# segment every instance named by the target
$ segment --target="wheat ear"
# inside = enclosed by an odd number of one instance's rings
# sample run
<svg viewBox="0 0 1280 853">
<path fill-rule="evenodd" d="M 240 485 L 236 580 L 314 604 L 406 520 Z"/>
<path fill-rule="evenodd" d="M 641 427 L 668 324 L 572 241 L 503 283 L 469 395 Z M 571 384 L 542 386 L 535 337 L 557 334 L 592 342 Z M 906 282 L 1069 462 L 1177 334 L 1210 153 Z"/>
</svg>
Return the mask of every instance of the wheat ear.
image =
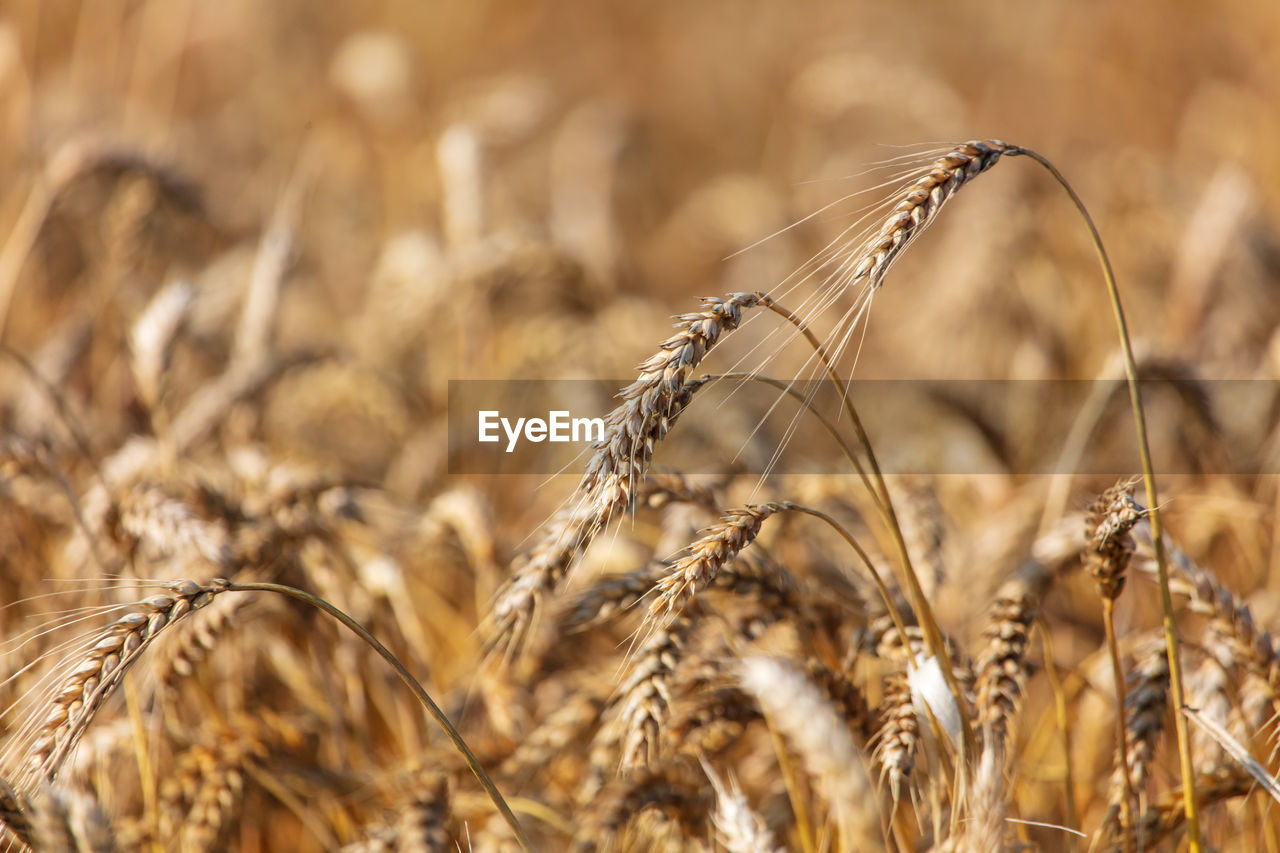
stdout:
<svg viewBox="0 0 1280 853">
<path fill-rule="evenodd" d="M 977 662 L 977 712 L 982 734 L 982 749 L 974 782 L 974 793 L 970 806 L 974 817 L 965 834 L 984 850 L 1001 849 L 1009 795 L 1004 780 L 1007 757 L 1008 730 L 1020 704 L 1027 675 L 1026 655 L 1032 626 L 1052 577 L 1048 568 L 1035 561 L 1030 561 L 998 590 L 983 636 L 987 643 Z"/>
<path fill-rule="evenodd" d="M 716 807 L 713 817 L 718 839 L 728 853 L 779 853 L 781 848 L 777 847 L 772 835 L 762 817 L 753 810 L 737 784 L 731 777 L 727 783 L 719 777 L 708 763 L 703 759 L 702 767 L 716 795 Z"/>
<path fill-rule="evenodd" d="M 850 278 L 852 283 L 867 282 L 874 288 L 880 287 L 891 266 L 906 249 L 934 220 L 946 202 L 970 180 L 994 166 L 1011 148 L 999 140 L 973 140 L 959 145 L 932 163 L 927 173 L 908 188 L 877 231 L 860 248 L 852 265 Z"/>
<path fill-rule="evenodd" d="M 1120 783 L 1119 798 L 1122 825 L 1128 830 L 1132 826 L 1137 807 L 1137 799 L 1131 775 L 1125 713 L 1127 706 L 1125 695 L 1125 679 L 1115 627 L 1114 612 L 1115 601 L 1124 586 L 1127 568 L 1135 548 L 1131 529 L 1142 519 L 1142 512 L 1133 499 L 1131 490 L 1137 481 L 1127 479 L 1107 490 L 1093 503 L 1086 517 L 1086 533 L 1088 544 L 1084 552 L 1086 567 L 1096 583 L 1103 605 L 1103 618 L 1106 643 L 1109 653 L 1116 696 L 1115 735 L 1117 756 L 1115 774 Z"/>
<path fill-rule="evenodd" d="M 28 751 L 28 767 L 42 779 L 52 780 L 103 704 L 120 684 L 124 674 L 163 631 L 191 612 L 205 606 L 217 595 L 227 590 L 229 582 L 220 579 L 203 586 L 188 580 L 174 581 L 167 585 L 168 593 L 156 595 L 141 602 L 145 610 L 124 615 L 105 630 L 82 658 L 70 667 L 55 695 Z"/>
<path fill-rule="evenodd" d="M 723 566 L 733 559 L 757 537 L 765 519 L 784 508 L 780 503 L 768 503 L 759 505 L 750 505 L 727 512 L 721 522 L 706 529 L 703 536 L 689 546 L 686 554 L 673 564 L 669 572 L 654 585 L 656 596 L 649 608 L 646 621 L 650 626 L 661 626 L 681 611 L 698 591 L 712 583 Z"/>
<path fill-rule="evenodd" d="M 760 704 L 770 725 L 776 728 L 798 752 L 806 768 L 817 778 L 846 845 L 855 850 L 878 844 L 882 839 L 879 822 L 873 817 L 878 808 L 869 783 L 862 756 L 858 750 L 843 717 L 827 697 L 801 672 L 785 662 L 763 657 L 743 660 L 741 673 L 742 685 Z"/>
<path fill-rule="evenodd" d="M 743 310 L 759 304 L 757 293 L 734 293 L 724 298 L 704 298 L 702 311 L 678 316 L 677 332 L 660 345 L 659 351 L 640 365 L 638 378 L 619 393 L 623 402 L 606 417 L 605 436 L 597 445 L 568 508 L 554 518 L 533 550 L 517 562 L 513 575 L 498 593 L 493 606 L 490 648 L 514 651 L 522 644 L 545 596 L 554 590 L 600 531 L 635 500 L 656 448 L 702 383 L 688 377 L 723 336 L 738 327 Z"/>
</svg>

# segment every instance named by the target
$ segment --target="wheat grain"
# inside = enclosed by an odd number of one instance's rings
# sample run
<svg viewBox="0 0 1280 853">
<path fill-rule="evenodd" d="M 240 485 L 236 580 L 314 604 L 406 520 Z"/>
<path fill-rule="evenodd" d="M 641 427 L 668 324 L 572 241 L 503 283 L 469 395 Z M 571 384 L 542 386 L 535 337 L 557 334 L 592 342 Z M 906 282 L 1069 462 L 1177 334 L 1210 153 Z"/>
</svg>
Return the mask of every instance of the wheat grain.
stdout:
<svg viewBox="0 0 1280 853">
<path fill-rule="evenodd" d="M 782 509 L 782 505 L 774 503 L 759 505 L 751 505 L 728 512 L 720 523 L 705 530 L 703 536 L 688 547 L 687 553 L 673 564 L 669 573 L 654 585 L 655 597 L 649 608 L 646 621 L 650 626 L 660 626 L 684 608 L 697 592 L 712 583 L 721 569 L 756 538 L 765 519 Z"/>
<path fill-rule="evenodd" d="M 189 613 L 206 605 L 227 588 L 227 581 L 217 579 L 204 586 L 185 580 L 168 583 L 168 593 L 154 596 L 141 602 L 145 609 L 122 617 L 101 633 L 83 657 L 67 662 L 61 669 L 65 673 L 34 733 L 34 738 L 27 750 L 28 772 L 41 778 L 52 779 L 106 700 L 120 683 L 124 674 L 165 629 L 179 621 Z"/>
<path fill-rule="evenodd" d="M 915 754 L 920 734 L 920 723 L 912 698 L 912 692 L 904 672 L 892 673 L 885 678 L 883 688 L 883 697 L 875 715 L 882 722 L 873 740 L 874 746 L 873 758 L 880 767 L 880 777 L 882 785 L 887 779 L 890 793 L 897 799 L 904 783 L 908 780 L 915 765 Z"/>
<path fill-rule="evenodd" d="M 1009 795 L 1004 780 L 1008 750 L 1007 742 L 1009 730 L 1021 701 L 1027 675 L 1026 653 L 1031 629 L 1052 576 L 1044 565 L 1032 560 L 998 590 L 983 635 L 986 645 L 976 663 L 976 699 L 983 746 L 976 770 L 971 806 L 974 820 L 966 829 L 966 835 L 975 845 L 975 849 L 1001 850 Z"/>
<path fill-rule="evenodd" d="M 734 293 L 723 299 L 705 298 L 703 311 L 679 316 L 678 332 L 663 343 L 660 350 L 639 366 L 639 377 L 618 394 L 624 401 L 606 417 L 605 436 L 595 449 L 572 501 L 545 529 L 540 543 L 515 565 L 512 577 L 499 593 L 493 605 L 494 628 L 490 646 L 512 648 L 521 644 L 544 596 L 557 586 L 595 537 L 616 516 L 630 507 L 637 494 L 658 444 L 663 439 L 699 385 L 688 377 L 720 339 L 739 325 L 742 310 L 759 304 L 757 293 Z"/>
</svg>

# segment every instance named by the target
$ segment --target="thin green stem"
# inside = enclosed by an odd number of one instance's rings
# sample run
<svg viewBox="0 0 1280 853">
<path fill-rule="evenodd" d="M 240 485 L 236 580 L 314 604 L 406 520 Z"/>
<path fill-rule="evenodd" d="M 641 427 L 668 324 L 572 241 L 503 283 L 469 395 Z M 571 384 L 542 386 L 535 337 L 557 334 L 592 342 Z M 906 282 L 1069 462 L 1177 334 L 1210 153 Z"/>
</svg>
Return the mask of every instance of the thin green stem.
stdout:
<svg viewBox="0 0 1280 853">
<path fill-rule="evenodd" d="M 1029 157 L 1046 169 L 1067 193 L 1088 227 L 1103 273 L 1121 342 L 1130 399 L 1136 429 L 1157 570 L 1163 616 L 1163 628 L 1170 671 L 1170 692 L 1179 712 L 1184 706 L 1184 688 L 1167 561 L 1158 509 L 1159 505 L 1144 413 L 1138 384 L 1136 363 L 1112 265 L 1093 220 L 1080 197 L 1059 170 L 1045 157 L 1029 149 L 1011 146 L 1006 153 L 1011 156 L 1021 155 Z M 1174 717 L 1179 752 L 1184 804 L 1190 853 L 1201 853 L 1202 849 L 1195 784 L 1195 777 L 1190 746 L 1188 725 L 1182 713 L 1175 713 Z"/>
<path fill-rule="evenodd" d="M 377 652 L 395 671 L 400 678 L 411 690 L 454 745 L 515 835 L 523 850 L 533 851 L 533 845 L 494 783 L 455 727 L 423 687 L 394 655 L 375 637 L 354 619 L 330 603 L 308 592 L 284 585 L 262 582 L 230 582 L 227 587 L 228 591 L 252 592 L 257 591 L 277 593 L 305 603 L 318 609 L 337 620 Z"/>
</svg>

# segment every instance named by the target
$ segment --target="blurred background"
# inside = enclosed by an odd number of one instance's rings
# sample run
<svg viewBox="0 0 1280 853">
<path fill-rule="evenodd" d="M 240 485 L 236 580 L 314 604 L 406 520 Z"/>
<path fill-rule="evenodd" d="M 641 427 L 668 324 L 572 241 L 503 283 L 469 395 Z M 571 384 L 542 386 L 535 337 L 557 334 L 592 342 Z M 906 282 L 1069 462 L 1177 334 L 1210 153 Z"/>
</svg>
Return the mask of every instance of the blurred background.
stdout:
<svg viewBox="0 0 1280 853">
<path fill-rule="evenodd" d="M 219 427 L 420 499 L 438 489 L 445 464 L 443 413 L 448 379 L 628 377 L 696 296 L 776 287 L 888 190 L 873 190 L 898 170 L 867 170 L 892 158 L 970 138 L 1001 138 L 1042 151 L 1076 183 L 1112 251 L 1140 350 L 1214 378 L 1273 377 L 1279 355 L 1277 189 L 1280 181 L 1280 21 L 1264 3 L 1192 4 L 870 4 L 839 2 L 381 2 L 44 2 L 6 2 L 0 15 L 0 227 L 7 236 L 0 275 L 4 337 L 94 418 L 94 440 L 107 448 L 155 427 L 147 406 L 176 411 L 238 351 L 324 352 L 342 357 L 291 370 L 255 405 L 233 409 Z M 1009 162 L 981 179 L 894 270 L 868 324 L 859 377 L 1092 378 L 1114 369 L 1114 329 L 1086 233 L 1062 193 L 1028 162 Z M 192 305 L 165 384 L 142 395 L 121 356 L 127 331 L 162 286 L 188 280 Z M 12 422 L 37 403 L 27 393 L 9 407 Z M 737 357 L 761 339 L 744 334 Z"/>
<path fill-rule="evenodd" d="M 445 419 L 450 379 L 628 379 L 700 296 L 778 287 L 885 193 L 904 156 L 971 139 L 1000 138 L 1044 153 L 1074 182 L 1110 247 L 1143 365 L 1188 391 L 1151 419 L 1201 465 L 1166 487 L 1172 528 L 1185 548 L 1254 600 L 1260 623 L 1274 611 L 1280 579 L 1275 479 L 1247 472 L 1275 470 L 1274 396 L 1251 409 L 1252 465 L 1214 468 L 1227 443 L 1197 426 L 1231 424 L 1237 413 L 1214 410 L 1205 379 L 1275 379 L 1280 358 L 1280 14 L 1261 0 L 1020 3 L 672 0 L 645 2 L 391 0 L 357 3 L 243 0 L 7 0 L 0 10 L 0 335 L 17 354 L 0 368 L 4 434 L 40 444 L 79 495 L 96 482 L 98 463 L 125 489 L 131 436 L 161 437 L 204 479 L 241 483 L 278 464 L 365 486 L 399 511 L 372 540 L 411 576 L 423 617 L 406 635 L 442 683 L 465 692 L 479 643 L 473 631 L 511 556 L 572 487 L 573 478 L 449 476 Z M 973 181 L 893 270 L 873 307 L 857 371 L 861 378 L 1087 379 L 1118 375 L 1115 330 L 1088 234 L 1061 190 L 1027 160 L 1009 160 Z M 1039 529 L 1111 483 L 1078 479 L 1069 490 L 1014 474 L 1019 451 L 1040 438 L 1033 420 L 998 426 L 1008 474 L 965 480 L 920 477 L 904 484 L 953 535 L 937 579 L 967 594 L 940 600 L 941 616 L 960 634 L 973 627 L 972 579 L 993 587 Z M 5 598 L 36 594 L 45 573 L 74 575 L 86 565 L 60 555 L 75 526 L 52 490 L 60 521 L 5 522 Z M 1057 646 L 1065 666 L 1098 647 L 1097 604 L 1085 580 L 1055 601 Z M 686 449 L 733 458 L 716 417 L 738 418 L 749 433 L 760 413 L 741 409 L 711 417 L 690 413 L 678 434 Z M 625 568 L 688 542 L 696 524 L 662 540 L 643 524 L 617 540 L 610 564 Z M 849 480 L 809 477 L 769 496 L 851 502 Z M 751 355 L 775 317 L 729 338 L 707 368 L 729 370 Z M 1121 622 L 1154 625 L 1149 607 L 1126 598 Z M 770 369 L 785 376 L 808 356 L 780 351 Z M 766 460 L 791 416 L 756 439 Z M 956 430 L 987 430 L 971 412 L 950 411 Z M 1098 441 L 1131 431 L 1121 407 Z M 1071 421 L 1078 413 L 1047 408 L 1035 415 Z M 808 318 L 825 332 L 837 314 Z"/>
</svg>

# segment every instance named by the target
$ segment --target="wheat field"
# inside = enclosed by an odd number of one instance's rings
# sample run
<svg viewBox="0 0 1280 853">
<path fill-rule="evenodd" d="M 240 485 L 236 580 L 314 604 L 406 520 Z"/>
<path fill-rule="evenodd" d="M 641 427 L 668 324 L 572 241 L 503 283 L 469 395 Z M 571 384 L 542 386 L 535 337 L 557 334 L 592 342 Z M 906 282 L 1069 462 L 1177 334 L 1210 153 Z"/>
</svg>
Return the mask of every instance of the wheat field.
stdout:
<svg viewBox="0 0 1280 853">
<path fill-rule="evenodd" d="M 384 0 L 374 4 L 176 0 L 9 0 L 0 10 L 0 750 L 0 843 L 10 851 L 1080 851 L 1280 851 L 1280 596 L 1280 227 L 1280 20 L 1266 4 L 945 4 Z M 562 456 L 508 455 L 474 441 L 475 400 L 512 391 L 567 394 L 602 430 Z"/>
</svg>

